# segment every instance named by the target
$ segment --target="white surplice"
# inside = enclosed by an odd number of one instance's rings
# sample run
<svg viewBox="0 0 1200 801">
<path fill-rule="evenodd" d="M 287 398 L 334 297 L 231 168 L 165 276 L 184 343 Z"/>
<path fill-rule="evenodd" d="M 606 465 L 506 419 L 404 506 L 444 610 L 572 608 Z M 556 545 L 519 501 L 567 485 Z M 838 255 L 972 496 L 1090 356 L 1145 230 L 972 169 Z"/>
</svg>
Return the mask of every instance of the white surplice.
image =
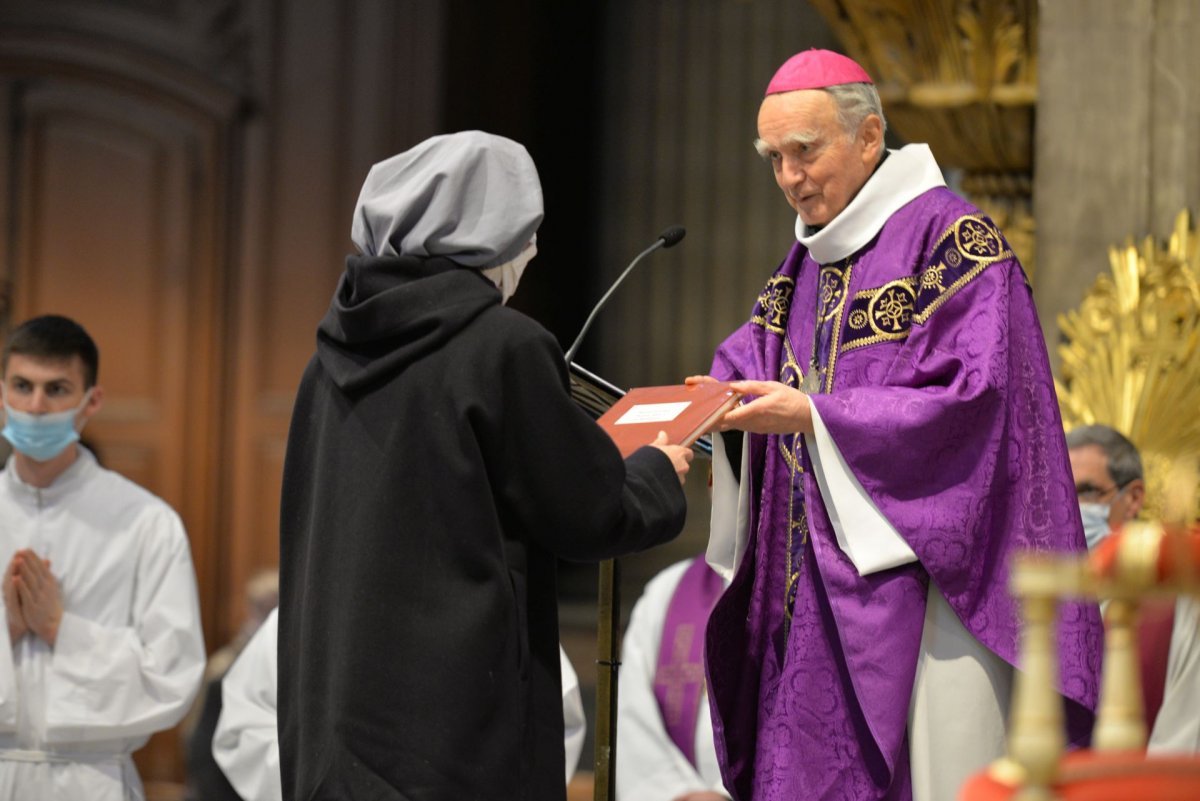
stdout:
<svg viewBox="0 0 1200 801">
<path fill-rule="evenodd" d="M 1148 752 L 1160 754 L 1178 753 L 1189 754 L 1200 753 L 1200 601 L 1191 596 L 1181 596 L 1176 602 L 1162 704 L 1149 738 Z"/>
<path fill-rule="evenodd" d="M 212 743 L 213 756 L 230 783 L 245 801 L 281 801 L 282 797 L 277 719 L 277 671 L 278 611 L 273 609 L 243 649 L 222 679 L 222 706 Z"/>
<path fill-rule="evenodd" d="M 565 780 L 569 784 L 578 767 L 585 740 L 587 726 L 583 708 L 580 688 L 577 675 L 564 650 L 559 646 L 562 685 L 564 724 Z"/>
<path fill-rule="evenodd" d="M 232 786 L 245 801 L 282 801 L 277 718 L 277 674 L 278 610 L 272 610 L 239 655 L 222 680 L 222 708 L 212 742 L 213 757 Z M 586 725 L 577 675 L 560 646 L 560 665 L 562 676 L 566 770 L 565 778 L 568 783 L 577 768 L 586 732 Z"/>
<path fill-rule="evenodd" d="M 143 797 L 142 784 L 129 755 L 156 732 L 170 728 L 184 716 L 201 683 L 205 662 L 195 575 L 186 534 L 178 515 L 164 502 L 118 474 L 100 467 L 92 454 L 80 446 L 78 459 L 48 488 L 38 489 L 21 482 L 11 459 L 0 477 L 0 557 L 6 567 L 16 551 L 27 547 L 49 561 L 62 593 L 64 612 L 54 648 L 30 633 L 0 648 L 0 799 L 116 801 Z"/>
</svg>

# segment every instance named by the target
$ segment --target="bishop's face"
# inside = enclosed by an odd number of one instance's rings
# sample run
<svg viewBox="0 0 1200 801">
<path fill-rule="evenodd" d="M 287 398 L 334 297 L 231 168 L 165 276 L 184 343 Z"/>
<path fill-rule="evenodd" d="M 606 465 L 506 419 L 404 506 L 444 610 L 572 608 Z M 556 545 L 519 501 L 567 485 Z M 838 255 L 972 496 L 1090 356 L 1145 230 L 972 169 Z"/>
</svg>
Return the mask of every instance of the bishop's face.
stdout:
<svg viewBox="0 0 1200 801">
<path fill-rule="evenodd" d="M 879 159 L 882 146 L 882 125 L 877 115 L 868 115 L 853 136 L 846 133 L 838 119 L 835 101 L 829 93 L 822 90 L 800 90 L 767 96 L 761 105 L 758 117 L 758 151 L 771 164 L 775 179 L 790 204 L 808 227 L 820 227 L 830 222 L 848 205 L 870 176 Z"/>
</svg>

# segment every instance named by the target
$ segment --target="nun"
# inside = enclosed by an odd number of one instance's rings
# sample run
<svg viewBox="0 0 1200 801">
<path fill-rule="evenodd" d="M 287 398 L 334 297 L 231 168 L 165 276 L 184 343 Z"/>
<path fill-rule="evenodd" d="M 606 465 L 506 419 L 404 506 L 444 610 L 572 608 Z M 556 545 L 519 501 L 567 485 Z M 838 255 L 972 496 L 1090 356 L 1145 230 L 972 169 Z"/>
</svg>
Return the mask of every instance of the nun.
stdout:
<svg viewBox="0 0 1200 801">
<path fill-rule="evenodd" d="M 571 400 L 562 352 L 553 336 L 535 321 L 505 305 L 536 251 L 535 236 L 543 216 L 542 195 L 535 164 L 521 144 L 474 130 L 435 137 L 372 167 L 355 208 L 351 235 L 360 253 L 348 258 L 298 390 L 288 440 L 282 492 L 279 636 L 279 732 L 283 796 L 298 799 L 405 799 L 427 801 L 564 799 L 564 740 L 556 597 L 556 560 L 602 560 L 642 550 L 676 537 L 685 521 L 684 479 L 691 451 L 659 442 L 622 459 L 609 437 Z"/>
</svg>

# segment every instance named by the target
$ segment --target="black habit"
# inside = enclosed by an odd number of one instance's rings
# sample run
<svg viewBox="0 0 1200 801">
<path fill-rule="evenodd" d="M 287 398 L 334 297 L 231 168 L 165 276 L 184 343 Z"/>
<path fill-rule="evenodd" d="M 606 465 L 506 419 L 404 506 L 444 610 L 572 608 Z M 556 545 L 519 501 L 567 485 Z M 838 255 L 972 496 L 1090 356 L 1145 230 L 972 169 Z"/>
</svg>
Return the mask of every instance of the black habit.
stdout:
<svg viewBox="0 0 1200 801">
<path fill-rule="evenodd" d="M 624 461 L 602 430 L 570 400 L 562 353 L 554 337 L 527 316 L 501 305 L 499 291 L 479 273 L 443 259 L 351 257 L 319 332 L 317 350 L 299 388 L 288 441 L 281 508 L 281 591 L 279 641 L 279 726 L 285 799 L 406 799 L 412 801 L 564 799 L 563 729 L 556 600 L 556 559 L 597 560 L 637 551 L 671 539 L 682 527 L 686 508 L 681 486 L 668 458 L 656 448 L 643 448 Z"/>
</svg>

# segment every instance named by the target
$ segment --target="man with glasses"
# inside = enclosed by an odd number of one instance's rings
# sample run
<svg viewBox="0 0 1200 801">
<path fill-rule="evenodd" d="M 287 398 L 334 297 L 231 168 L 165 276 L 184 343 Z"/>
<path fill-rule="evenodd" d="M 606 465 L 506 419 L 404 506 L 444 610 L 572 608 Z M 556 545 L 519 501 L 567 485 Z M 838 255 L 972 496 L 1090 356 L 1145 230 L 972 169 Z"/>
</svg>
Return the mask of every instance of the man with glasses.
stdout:
<svg viewBox="0 0 1200 801">
<path fill-rule="evenodd" d="M 1195 711 L 1200 705 L 1200 608 L 1194 598 L 1182 596 L 1172 601 L 1144 600 L 1139 611 L 1138 635 L 1144 702 L 1149 740 L 1147 749 L 1153 752 L 1197 753 L 1200 749 L 1200 718 Z M 1090 425 L 1073 429 L 1067 436 L 1068 451 L 1089 549 L 1096 547 L 1113 530 L 1138 516 L 1146 499 L 1141 458 L 1136 446 L 1119 432 L 1106 425 Z"/>
<path fill-rule="evenodd" d="M 1074 429 L 1067 436 L 1069 456 L 1080 506 L 1088 548 L 1093 548 L 1114 528 L 1125 522 L 1135 519 L 1144 504 L 1143 468 L 1139 452 L 1132 442 L 1117 431 L 1105 425 L 1090 425 Z"/>
</svg>

